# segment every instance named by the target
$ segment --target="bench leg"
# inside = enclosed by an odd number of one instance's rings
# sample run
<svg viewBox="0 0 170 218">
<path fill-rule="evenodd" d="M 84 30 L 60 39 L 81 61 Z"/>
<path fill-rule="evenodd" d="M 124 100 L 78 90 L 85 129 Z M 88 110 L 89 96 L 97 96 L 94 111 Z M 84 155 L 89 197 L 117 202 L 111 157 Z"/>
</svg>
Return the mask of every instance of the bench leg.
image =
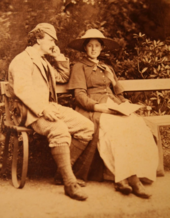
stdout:
<svg viewBox="0 0 170 218">
<path fill-rule="evenodd" d="M 14 134 L 14 147 L 13 151 L 12 168 L 12 182 L 14 187 L 17 188 L 23 188 L 25 184 L 27 175 L 28 167 L 28 160 L 29 152 L 28 136 L 26 132 L 21 132 L 23 140 L 23 144 L 22 142 L 23 148 L 23 158 L 22 167 L 21 180 L 19 181 L 17 174 L 17 165 L 18 147 L 18 134 L 16 131 Z"/>
<path fill-rule="evenodd" d="M 165 175 L 164 168 L 163 154 L 162 145 L 161 137 L 160 130 L 159 126 L 157 127 L 158 135 L 157 143 L 159 155 L 159 162 L 157 170 L 157 176 L 164 176 Z"/>
<path fill-rule="evenodd" d="M 4 148 L 2 152 L 3 152 L 2 157 L 2 169 L 1 173 L 3 174 L 5 172 L 7 164 L 8 154 L 9 143 L 11 132 L 12 131 L 7 131 L 6 134 L 5 139 Z"/>
</svg>

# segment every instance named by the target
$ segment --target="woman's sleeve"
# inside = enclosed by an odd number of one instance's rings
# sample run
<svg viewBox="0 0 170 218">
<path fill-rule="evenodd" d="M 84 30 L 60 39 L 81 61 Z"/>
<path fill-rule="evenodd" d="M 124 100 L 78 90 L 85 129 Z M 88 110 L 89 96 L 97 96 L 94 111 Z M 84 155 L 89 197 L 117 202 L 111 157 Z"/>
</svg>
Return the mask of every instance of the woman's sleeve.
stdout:
<svg viewBox="0 0 170 218">
<path fill-rule="evenodd" d="M 89 111 L 93 112 L 94 110 L 94 105 L 98 103 L 98 102 L 94 100 L 89 97 L 88 98 L 87 91 L 84 89 L 75 89 L 74 92 L 75 97 L 76 101 L 81 107 L 87 111 Z"/>
<path fill-rule="evenodd" d="M 77 88 L 81 88 L 87 90 L 86 81 L 85 74 L 84 76 L 83 64 L 78 62 L 79 63 L 74 64 L 72 68 L 71 66 L 71 74 L 67 89 L 72 90 L 76 89 Z"/>
<path fill-rule="evenodd" d="M 114 80 L 116 81 L 116 85 L 114 86 L 113 87 L 114 92 L 122 102 L 124 102 L 128 99 L 125 99 L 123 94 L 124 90 L 124 89 L 121 84 L 120 84 L 118 79 L 113 68 L 111 68 L 113 75 Z"/>
<path fill-rule="evenodd" d="M 116 82 L 116 84 L 113 88 L 115 94 L 120 95 L 124 96 L 123 95 L 124 89 L 121 84 L 120 84 L 118 79 L 113 68 L 112 67 L 113 76 Z"/>
<path fill-rule="evenodd" d="M 74 90 L 74 92 L 75 98 L 78 104 L 79 105 L 85 110 L 90 111 L 94 111 L 94 105 L 98 102 L 88 97 L 87 92 L 86 78 L 84 73 L 83 64 L 78 62 L 74 65 L 73 66 L 71 70 L 71 75 L 67 89 Z"/>
</svg>

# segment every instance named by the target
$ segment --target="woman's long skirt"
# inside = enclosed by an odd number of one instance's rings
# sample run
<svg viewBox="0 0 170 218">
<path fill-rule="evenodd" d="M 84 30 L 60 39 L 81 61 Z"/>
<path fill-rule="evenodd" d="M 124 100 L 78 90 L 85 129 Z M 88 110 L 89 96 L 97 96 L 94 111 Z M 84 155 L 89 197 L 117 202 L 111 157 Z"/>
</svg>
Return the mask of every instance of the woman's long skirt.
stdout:
<svg viewBox="0 0 170 218">
<path fill-rule="evenodd" d="M 142 117 L 140 117 L 135 114 L 128 116 L 121 116 L 103 113 L 100 117 L 99 132 L 98 150 L 100 155 L 103 160 L 105 165 L 113 174 L 115 178 L 115 182 L 118 182 L 131 176 L 136 175 L 140 178 L 144 177 L 149 179 L 155 182 L 156 176 L 156 172 L 158 164 L 158 150 L 152 134 L 150 130 L 146 125 Z"/>
</svg>

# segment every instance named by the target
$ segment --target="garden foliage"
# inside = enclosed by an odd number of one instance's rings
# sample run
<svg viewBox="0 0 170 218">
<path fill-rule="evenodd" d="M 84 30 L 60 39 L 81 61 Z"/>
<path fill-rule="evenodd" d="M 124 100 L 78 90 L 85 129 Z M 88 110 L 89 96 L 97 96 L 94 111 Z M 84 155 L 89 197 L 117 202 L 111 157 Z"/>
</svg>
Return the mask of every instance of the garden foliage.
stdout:
<svg viewBox="0 0 170 218">
<path fill-rule="evenodd" d="M 55 26 L 59 40 L 58 44 L 62 52 L 69 57 L 72 63 L 84 56 L 84 54 L 67 48 L 67 44 L 72 40 L 83 35 L 86 30 L 90 28 L 96 28 L 103 32 L 105 36 L 112 38 L 119 43 L 120 49 L 115 52 L 103 52 L 100 58 L 108 63 L 112 65 L 117 75 L 121 79 L 145 79 L 170 78 L 170 67 L 169 63 L 170 51 L 170 40 L 167 39 L 170 35 L 170 28 L 167 24 L 170 8 L 168 1 L 164 0 L 86 0 L 5 0 L 1 0 L 0 5 L 0 81 L 5 79 L 10 61 L 19 53 L 24 49 L 27 43 L 27 34 L 37 24 L 41 22 L 49 22 Z M 125 94 L 134 102 L 139 102 L 142 104 L 151 105 L 152 111 L 143 111 L 141 115 L 166 114 L 170 114 L 170 108 L 169 91 L 129 93 Z M 71 105 L 71 96 L 60 96 L 61 103 Z"/>
</svg>

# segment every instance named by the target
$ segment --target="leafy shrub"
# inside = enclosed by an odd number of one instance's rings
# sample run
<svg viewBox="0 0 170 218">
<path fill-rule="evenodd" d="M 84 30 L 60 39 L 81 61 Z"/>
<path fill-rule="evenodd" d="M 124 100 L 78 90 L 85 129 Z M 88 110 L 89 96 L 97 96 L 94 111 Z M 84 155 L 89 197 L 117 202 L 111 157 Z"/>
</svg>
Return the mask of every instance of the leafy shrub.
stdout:
<svg viewBox="0 0 170 218">
<path fill-rule="evenodd" d="M 161 13 L 166 11 L 167 6 L 163 1 L 153 0 L 145 1 L 147 0 L 124 0 L 120 1 L 116 0 L 81 0 L 62 0 L 58 1 L 52 0 L 47 1 L 45 0 L 40 1 L 36 0 L 2 0 L 0 4 L 0 12 L 1 17 L 0 24 L 0 80 L 4 80 L 9 64 L 13 57 L 24 49 L 26 44 L 26 37 L 28 32 L 39 22 L 49 22 L 53 24 L 57 30 L 57 34 L 59 39 L 59 46 L 66 56 L 73 62 L 83 57 L 84 54 L 67 48 L 67 44 L 73 39 L 84 34 L 85 31 L 90 28 L 96 28 L 103 32 L 105 36 L 112 38 L 119 43 L 121 48 L 115 52 L 104 52 L 100 57 L 113 66 L 117 75 L 121 79 L 134 79 L 169 78 L 170 72 L 169 61 L 170 43 L 167 39 L 161 41 L 157 39 L 159 34 L 155 35 L 155 39 L 151 33 L 151 40 L 144 34 L 138 33 L 145 30 L 150 29 L 156 31 L 156 23 L 163 24 L 159 21 L 163 18 Z M 143 103 L 152 107 L 152 111 L 149 112 L 145 111 L 142 115 L 169 113 L 169 93 L 164 91 L 155 93 L 127 93 L 126 95 L 134 102 L 138 102 Z M 72 105 L 70 96 L 61 95 L 60 99 L 63 104 Z M 153 7 L 157 8 L 161 8 L 161 12 L 152 13 L 152 17 L 149 17 L 150 12 L 152 12 Z M 45 9 L 46 13 L 42 13 Z"/>
</svg>

